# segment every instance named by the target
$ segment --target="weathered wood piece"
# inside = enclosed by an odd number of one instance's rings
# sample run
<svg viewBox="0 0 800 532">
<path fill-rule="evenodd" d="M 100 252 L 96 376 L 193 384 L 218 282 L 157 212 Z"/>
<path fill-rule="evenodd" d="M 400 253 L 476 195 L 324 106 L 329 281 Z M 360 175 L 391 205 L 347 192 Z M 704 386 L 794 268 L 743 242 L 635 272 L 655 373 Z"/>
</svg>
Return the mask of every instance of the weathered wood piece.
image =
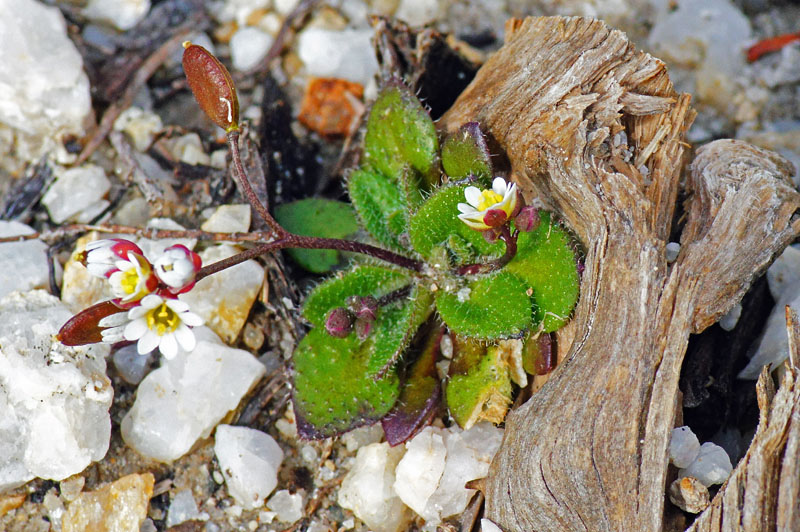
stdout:
<svg viewBox="0 0 800 532">
<path fill-rule="evenodd" d="M 485 488 L 487 516 L 507 531 L 616 530 L 662 530 L 669 437 L 675 418 L 678 377 L 689 334 L 703 329 L 728 310 L 800 229 L 793 214 L 800 200 L 790 181 L 791 167 L 780 157 L 738 141 L 719 141 L 699 149 L 686 183 L 691 195 L 685 207 L 688 216 L 677 261 L 668 265 L 664 253 L 674 217 L 685 148 L 684 135 L 693 118 L 688 95 L 675 93 L 662 62 L 635 49 L 623 34 L 598 21 L 581 18 L 545 17 L 509 21 L 505 45 L 489 60 L 440 123 L 451 132 L 465 122 L 479 120 L 509 157 L 513 177 L 528 194 L 535 194 L 574 231 L 586 250 L 580 300 L 575 313 L 575 338 L 567 358 L 541 390 L 507 419 L 504 443 L 494 461 Z"/>
</svg>

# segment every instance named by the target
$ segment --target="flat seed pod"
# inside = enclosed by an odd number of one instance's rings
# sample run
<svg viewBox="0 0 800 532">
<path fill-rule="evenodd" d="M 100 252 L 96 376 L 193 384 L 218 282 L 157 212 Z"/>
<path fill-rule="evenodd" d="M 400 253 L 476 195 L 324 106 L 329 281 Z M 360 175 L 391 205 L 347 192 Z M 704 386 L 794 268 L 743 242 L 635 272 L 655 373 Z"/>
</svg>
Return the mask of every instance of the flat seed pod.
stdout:
<svg viewBox="0 0 800 532">
<path fill-rule="evenodd" d="M 188 83 L 200 107 L 215 124 L 229 132 L 238 129 L 239 111 L 238 99 L 233 81 L 227 69 L 217 58 L 204 48 L 187 41 L 183 43 L 185 49 L 183 55 L 183 66 Z"/>
</svg>

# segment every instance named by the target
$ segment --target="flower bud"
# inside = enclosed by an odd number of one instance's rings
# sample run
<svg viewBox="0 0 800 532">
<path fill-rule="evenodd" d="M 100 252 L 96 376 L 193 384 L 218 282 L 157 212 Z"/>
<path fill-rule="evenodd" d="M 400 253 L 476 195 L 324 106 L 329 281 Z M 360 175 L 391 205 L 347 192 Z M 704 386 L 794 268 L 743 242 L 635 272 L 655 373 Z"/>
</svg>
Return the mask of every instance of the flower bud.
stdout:
<svg viewBox="0 0 800 532">
<path fill-rule="evenodd" d="M 540 222 L 539 209 L 533 206 L 524 206 L 515 219 L 515 225 L 518 230 L 525 232 L 530 232 L 534 230 L 539 226 Z"/>
<path fill-rule="evenodd" d="M 360 319 L 355 320 L 355 330 L 357 335 L 360 340 L 364 341 L 369 335 L 372 329 L 374 320 Z"/>
<path fill-rule="evenodd" d="M 220 61 L 204 48 L 187 41 L 183 43 L 185 49 L 183 55 L 183 66 L 189 86 L 201 108 L 215 124 L 229 132 L 238 129 L 239 111 L 238 99 L 233 81 L 227 69 Z"/>
<path fill-rule="evenodd" d="M 378 306 L 378 302 L 373 296 L 351 296 L 348 300 L 348 307 L 358 319 L 371 322 L 375 320 Z"/>
<path fill-rule="evenodd" d="M 492 228 L 498 227 L 504 224 L 508 219 L 508 215 L 503 210 L 497 209 L 489 209 L 485 214 L 483 219 L 483 223 Z"/>
<path fill-rule="evenodd" d="M 182 245 L 178 244 L 165 249 L 163 254 L 155 261 L 153 266 L 155 273 L 159 280 L 170 288 L 170 292 L 174 294 L 183 293 L 189 291 L 194 285 L 195 275 L 202 265 L 202 260 L 197 254 Z"/>
<path fill-rule="evenodd" d="M 325 322 L 325 330 L 332 336 L 339 338 L 343 338 L 349 335 L 353 328 L 354 317 L 351 311 L 344 307 L 339 307 L 330 311 Z"/>
</svg>

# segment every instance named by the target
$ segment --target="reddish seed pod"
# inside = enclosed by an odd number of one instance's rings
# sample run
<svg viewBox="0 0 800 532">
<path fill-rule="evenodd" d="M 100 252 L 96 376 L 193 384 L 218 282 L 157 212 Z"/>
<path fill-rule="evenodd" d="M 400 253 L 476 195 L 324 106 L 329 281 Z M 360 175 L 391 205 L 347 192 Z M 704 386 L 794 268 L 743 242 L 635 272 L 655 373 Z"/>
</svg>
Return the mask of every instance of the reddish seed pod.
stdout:
<svg viewBox="0 0 800 532">
<path fill-rule="evenodd" d="M 343 307 L 338 307 L 332 310 L 331 310 L 326 319 L 325 326 L 326 331 L 332 336 L 339 338 L 347 337 L 353 329 L 354 321 L 354 317 L 351 311 Z"/>
<path fill-rule="evenodd" d="M 102 341 L 102 328 L 98 325 L 101 320 L 106 317 L 123 311 L 120 307 L 116 305 L 111 301 L 103 301 L 87 308 L 75 315 L 62 326 L 57 335 L 57 339 L 66 346 L 76 346 L 94 343 L 98 343 Z"/>
<path fill-rule="evenodd" d="M 238 129 L 239 111 L 238 99 L 233 81 L 227 69 L 217 58 L 204 48 L 187 41 L 183 43 L 185 49 L 183 55 L 183 66 L 189 86 L 202 110 L 206 113 L 213 122 L 228 132 Z"/>
</svg>

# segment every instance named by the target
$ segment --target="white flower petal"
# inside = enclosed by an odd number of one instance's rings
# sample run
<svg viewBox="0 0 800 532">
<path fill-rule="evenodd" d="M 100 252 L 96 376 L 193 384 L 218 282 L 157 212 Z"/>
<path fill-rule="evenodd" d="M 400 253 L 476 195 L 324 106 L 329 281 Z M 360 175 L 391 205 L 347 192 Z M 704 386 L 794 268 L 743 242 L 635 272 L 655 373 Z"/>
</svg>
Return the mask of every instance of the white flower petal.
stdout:
<svg viewBox="0 0 800 532">
<path fill-rule="evenodd" d="M 137 350 L 139 354 L 145 354 L 149 353 L 159 346 L 160 341 L 161 342 L 162 338 L 157 335 L 154 331 L 147 329 L 145 333 L 139 340 L 137 344 Z"/>
<path fill-rule="evenodd" d="M 146 296 L 141 300 L 141 306 L 146 309 L 151 309 L 155 308 L 160 305 L 164 302 L 163 298 L 155 294 L 150 294 Z"/>
<path fill-rule="evenodd" d="M 191 312 L 185 312 L 180 315 L 182 322 L 191 327 L 196 327 L 204 324 L 203 318 L 196 314 Z"/>
<path fill-rule="evenodd" d="M 457 207 L 460 212 L 463 213 L 473 213 L 478 211 L 472 206 L 466 203 L 458 203 Z"/>
<path fill-rule="evenodd" d="M 143 318 L 139 318 L 132 321 L 125 327 L 124 332 L 124 336 L 126 340 L 132 341 L 140 339 L 148 330 L 146 322 Z"/>
<path fill-rule="evenodd" d="M 177 353 L 178 347 L 174 332 L 166 335 L 160 338 L 159 349 L 162 354 L 166 359 L 170 359 L 174 358 Z"/>
<path fill-rule="evenodd" d="M 148 309 L 140 305 L 131 308 L 128 312 L 128 319 L 133 320 L 141 318 L 147 313 Z"/>
<path fill-rule="evenodd" d="M 101 327 L 113 327 L 125 324 L 129 321 L 128 312 L 122 311 L 117 313 L 107 316 L 101 319 L 97 324 Z"/>
<path fill-rule="evenodd" d="M 483 217 L 482 213 L 477 212 L 472 214 L 461 214 L 457 217 L 470 227 L 474 229 L 480 230 L 484 230 L 489 229 L 489 226 L 483 223 Z"/>
<path fill-rule="evenodd" d="M 166 305 L 170 308 L 176 313 L 180 314 L 189 310 L 189 306 L 186 302 L 176 299 L 165 299 Z"/>
<path fill-rule="evenodd" d="M 109 272 L 115 269 L 113 265 L 109 264 L 104 264 L 92 262 L 87 262 L 86 267 L 90 274 L 97 277 L 105 278 Z"/>
<path fill-rule="evenodd" d="M 120 270 L 125 271 L 126 271 L 132 268 L 134 268 L 137 266 L 133 262 L 125 260 L 118 260 L 114 262 L 115 267 Z"/>
<path fill-rule="evenodd" d="M 192 330 L 184 324 L 182 324 L 175 330 L 174 334 L 180 346 L 183 350 L 188 352 L 193 350 L 196 345 L 196 339 L 194 334 Z"/>
<path fill-rule="evenodd" d="M 502 177 L 498 177 L 493 180 L 492 186 L 492 190 L 496 193 L 501 196 L 505 196 L 507 189 L 507 183 Z"/>
<path fill-rule="evenodd" d="M 465 197 L 468 203 L 477 209 L 481 201 L 482 195 L 481 190 L 474 186 L 469 186 L 464 190 Z"/>
<path fill-rule="evenodd" d="M 101 331 L 101 335 L 103 343 L 109 343 L 111 344 L 123 341 L 124 339 L 124 327 L 113 327 Z"/>
</svg>

